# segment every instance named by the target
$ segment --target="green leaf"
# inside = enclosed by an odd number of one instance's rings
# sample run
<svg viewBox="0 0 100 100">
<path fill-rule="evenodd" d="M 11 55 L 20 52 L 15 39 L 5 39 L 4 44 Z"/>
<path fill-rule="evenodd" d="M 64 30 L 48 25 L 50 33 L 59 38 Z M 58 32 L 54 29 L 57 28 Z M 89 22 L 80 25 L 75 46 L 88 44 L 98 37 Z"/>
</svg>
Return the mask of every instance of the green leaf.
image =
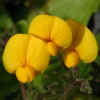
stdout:
<svg viewBox="0 0 100 100">
<path fill-rule="evenodd" d="M 98 65 L 100 66 L 100 55 L 98 56 L 97 57 L 95 61 L 97 64 Z"/>
<path fill-rule="evenodd" d="M 97 35 L 96 33 L 96 38 L 98 45 L 98 46 L 100 52 L 100 33 L 98 33 Z M 96 59 L 95 61 L 100 67 L 100 54 L 99 54 Z"/>
<path fill-rule="evenodd" d="M 79 72 L 80 78 L 81 78 L 85 79 L 89 77 L 89 74 L 92 70 L 92 64 L 87 64 L 80 62 L 78 65 Z"/>
<path fill-rule="evenodd" d="M 28 24 L 30 24 L 32 20 L 35 16 L 34 10 L 33 9 L 29 11 L 27 15 L 27 20 Z"/>
<path fill-rule="evenodd" d="M 99 50 L 100 48 L 100 33 L 98 33 L 97 35 L 96 33 L 96 39 L 98 44 Z"/>
<path fill-rule="evenodd" d="M 27 33 L 28 29 L 28 24 L 26 20 L 20 20 L 22 21 L 18 21 L 16 25 L 16 29 L 18 33 Z"/>
<path fill-rule="evenodd" d="M 44 74 L 41 74 L 37 76 L 36 77 L 33 81 L 34 82 L 32 82 L 34 87 L 39 90 L 40 93 L 45 93 L 46 91 L 45 87 L 44 89 L 45 81 L 43 75 Z"/>
<path fill-rule="evenodd" d="M 13 25 L 13 22 L 11 18 L 8 14 L 7 11 L 3 10 L 4 11 L 0 11 L 0 29 L 11 29 Z"/>
<path fill-rule="evenodd" d="M 47 5 L 47 12 L 51 14 L 51 15 L 55 15 L 61 17 L 65 19 L 67 19 L 71 18 L 81 22 L 82 23 L 87 24 L 92 14 L 96 12 L 100 4 L 100 0 L 50 0 Z"/>
</svg>

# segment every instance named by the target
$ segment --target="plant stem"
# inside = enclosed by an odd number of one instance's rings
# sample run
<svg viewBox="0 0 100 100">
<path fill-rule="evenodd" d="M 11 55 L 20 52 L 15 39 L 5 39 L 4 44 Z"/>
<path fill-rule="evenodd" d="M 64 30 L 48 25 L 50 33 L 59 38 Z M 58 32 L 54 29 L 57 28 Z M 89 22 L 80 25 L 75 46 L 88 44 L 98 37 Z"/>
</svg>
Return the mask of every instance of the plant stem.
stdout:
<svg viewBox="0 0 100 100">
<path fill-rule="evenodd" d="M 26 94 L 26 92 L 24 84 L 20 83 L 21 87 L 22 96 L 23 100 L 28 100 Z"/>
</svg>

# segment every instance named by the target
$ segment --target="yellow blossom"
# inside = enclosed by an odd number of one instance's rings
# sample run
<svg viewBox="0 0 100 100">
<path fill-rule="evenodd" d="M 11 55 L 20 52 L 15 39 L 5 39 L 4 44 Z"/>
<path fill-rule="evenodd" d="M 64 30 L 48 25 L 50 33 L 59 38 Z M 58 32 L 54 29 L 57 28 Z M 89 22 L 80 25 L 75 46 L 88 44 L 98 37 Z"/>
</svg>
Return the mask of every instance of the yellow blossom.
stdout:
<svg viewBox="0 0 100 100">
<path fill-rule="evenodd" d="M 65 65 L 69 68 L 70 68 L 77 65 L 79 62 L 79 54 L 78 56 L 77 52 L 73 51 L 69 51 L 68 53 L 67 51 L 64 57 L 66 57 L 64 59 Z"/>
<path fill-rule="evenodd" d="M 29 27 L 29 29 L 28 33 L 31 34 L 32 34 L 37 37 L 42 39 L 43 40 L 47 42 L 47 44 L 49 44 L 48 42 L 50 42 L 50 44 L 54 44 L 55 46 L 55 48 L 60 48 L 58 47 L 64 48 L 68 48 L 70 45 L 72 41 L 72 34 L 70 28 L 66 22 L 62 19 L 58 17 L 54 16 L 49 16 L 51 15 L 42 14 L 44 15 L 40 15 L 34 18 L 31 23 Z M 54 54 L 53 51 L 52 47 L 49 46 L 51 45 L 47 46 L 50 48 L 47 50 L 52 51 L 52 53 L 50 52 L 51 55 L 55 55 L 56 50 L 54 48 Z M 49 49 L 51 48 L 52 50 Z"/>
<path fill-rule="evenodd" d="M 3 61 L 5 68 L 9 73 L 13 73 L 16 74 L 17 79 L 21 82 L 24 83 L 31 81 L 32 81 L 32 78 L 33 80 L 35 76 L 35 72 L 41 72 L 45 70 L 47 68 L 49 61 L 50 55 L 49 57 L 49 52 L 47 51 L 46 44 L 45 42 L 29 34 L 17 34 L 13 36 L 8 40 L 8 41 L 5 47 L 5 49 L 3 55 Z"/>
<path fill-rule="evenodd" d="M 75 54 L 67 54 L 70 53 L 66 50 L 67 53 L 65 53 L 65 56 L 67 57 L 64 58 L 65 64 L 67 67 L 75 67 L 77 64 L 77 59 L 78 58 L 84 62 L 87 63 L 89 63 L 95 60 L 98 53 L 98 47 L 95 36 L 94 35 L 85 25 L 81 24 L 80 23 L 73 20 L 67 20 L 67 23 L 70 27 L 72 31 L 72 44 L 69 49 L 72 49 L 70 50 L 74 51 Z M 67 66 L 72 61 L 73 61 L 72 64 L 73 65 Z M 75 59 L 75 56 L 77 56 L 79 57 L 77 57 L 76 57 L 76 61 Z M 77 54 L 79 55 L 75 55 L 76 54 Z"/>
</svg>

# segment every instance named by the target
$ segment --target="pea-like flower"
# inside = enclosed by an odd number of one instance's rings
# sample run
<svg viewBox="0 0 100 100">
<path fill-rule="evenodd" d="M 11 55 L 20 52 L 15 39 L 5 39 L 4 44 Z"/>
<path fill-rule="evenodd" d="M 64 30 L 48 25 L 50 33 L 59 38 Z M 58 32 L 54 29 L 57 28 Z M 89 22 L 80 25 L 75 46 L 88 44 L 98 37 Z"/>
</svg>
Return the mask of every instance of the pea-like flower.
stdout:
<svg viewBox="0 0 100 100">
<path fill-rule="evenodd" d="M 52 16 L 44 14 L 42 15 L 40 15 L 34 18 L 31 23 L 29 27 L 29 32 L 27 33 L 32 34 L 37 37 L 47 42 L 47 48 L 49 52 L 52 56 L 55 56 L 56 55 L 59 48 L 64 48 L 64 49 L 69 47 L 72 41 L 72 33 L 69 26 L 68 25 L 64 20 L 60 18 L 55 16 Z"/>
<path fill-rule="evenodd" d="M 85 25 L 81 24 L 80 23 L 73 20 L 67 20 L 67 23 L 70 27 L 72 31 L 72 43 L 70 47 L 65 51 L 64 62 L 66 66 L 67 67 L 69 68 L 74 67 L 78 64 L 80 60 L 84 62 L 85 63 L 89 63 L 95 60 L 98 53 L 98 47 L 95 36 L 94 35 Z"/>
<path fill-rule="evenodd" d="M 33 80 L 35 76 L 37 73 L 38 72 L 44 71 L 47 67 L 49 62 L 50 56 L 48 51 L 46 47 L 46 43 L 43 41 L 35 37 L 34 37 L 30 34 L 17 34 L 15 35 L 9 39 L 7 44 L 6 45 L 3 56 L 3 61 L 5 68 L 9 73 L 13 73 L 16 74 L 17 79 L 23 83 L 25 83 Z"/>
</svg>

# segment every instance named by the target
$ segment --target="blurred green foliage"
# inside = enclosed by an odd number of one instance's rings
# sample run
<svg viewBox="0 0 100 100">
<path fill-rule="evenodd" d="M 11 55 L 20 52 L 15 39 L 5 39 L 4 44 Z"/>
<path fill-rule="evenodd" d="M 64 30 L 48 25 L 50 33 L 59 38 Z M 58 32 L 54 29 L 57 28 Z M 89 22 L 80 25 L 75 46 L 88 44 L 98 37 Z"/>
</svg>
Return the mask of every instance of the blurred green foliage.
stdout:
<svg viewBox="0 0 100 100">
<path fill-rule="evenodd" d="M 99 48 L 100 50 L 100 33 L 96 34 L 96 37 Z"/>
<path fill-rule="evenodd" d="M 13 22 L 11 18 L 8 14 L 8 12 L 4 10 L 5 11 L 1 10 L 3 11 L 0 11 L 0 21 L 1 25 L 0 23 L 0 29 L 3 29 L 1 30 L 6 29 L 11 29 L 13 24 Z M 9 23 L 9 24 L 8 25 L 8 23 Z"/>
<path fill-rule="evenodd" d="M 10 100 L 22 100 L 21 92 L 20 90 L 20 86 L 14 75 L 11 75 L 6 72 L 3 67 L 2 60 L 2 55 L 4 48 L 5 45 L 9 37 L 17 33 L 27 33 L 29 24 L 34 16 L 41 13 L 45 13 L 53 15 L 59 16 L 65 19 L 72 18 L 85 24 L 88 24 L 89 20 L 93 13 L 97 12 L 98 8 L 100 4 L 100 0 L 28 0 L 30 1 L 24 0 L 1 0 L 0 3 L 0 100 L 8 100 L 8 96 Z M 53 57 L 51 59 L 52 63 L 49 66 L 47 70 L 36 77 L 32 82 L 25 85 L 26 90 L 26 94 L 29 100 L 100 100 L 100 97 L 97 97 L 93 94 L 100 94 L 100 90 L 96 92 L 96 88 L 97 90 L 99 87 L 95 85 L 100 83 L 96 80 L 100 80 L 100 74 L 99 76 L 100 71 L 100 52 L 99 54 L 97 58 L 93 63 L 89 64 L 85 64 L 81 62 L 80 63 L 76 68 L 70 70 L 66 68 L 65 67 L 62 60 L 59 63 L 59 57 L 61 60 L 61 56 Z M 100 47 L 100 34 L 96 34 L 96 38 L 99 46 Z M 95 81 L 96 84 L 95 83 L 93 87 L 91 84 L 92 81 Z M 99 53 L 100 49 L 99 47 Z"/>
<path fill-rule="evenodd" d="M 59 16 L 65 19 L 67 19 L 71 18 L 81 22 L 81 23 L 88 24 L 88 22 L 92 14 L 96 12 L 100 4 L 100 0 L 50 0 L 48 3 L 48 12 L 53 15 Z"/>
</svg>

